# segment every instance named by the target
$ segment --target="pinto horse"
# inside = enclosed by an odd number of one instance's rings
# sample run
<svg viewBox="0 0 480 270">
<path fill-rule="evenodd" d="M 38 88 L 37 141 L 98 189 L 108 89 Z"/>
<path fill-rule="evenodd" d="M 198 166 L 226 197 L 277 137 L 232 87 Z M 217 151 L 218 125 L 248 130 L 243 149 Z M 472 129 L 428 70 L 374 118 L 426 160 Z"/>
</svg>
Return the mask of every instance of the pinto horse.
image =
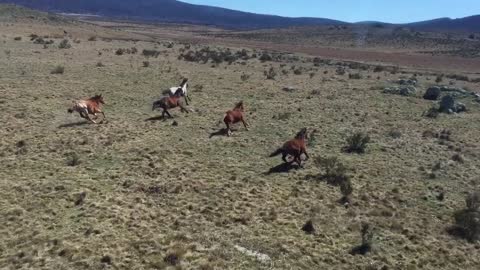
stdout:
<svg viewBox="0 0 480 270">
<path fill-rule="evenodd" d="M 270 157 L 273 157 L 282 154 L 282 160 L 286 163 L 291 163 L 296 162 L 302 168 L 301 162 L 302 164 L 301 155 L 304 154 L 305 156 L 305 161 L 309 159 L 309 156 L 306 150 L 306 139 L 308 139 L 307 128 L 302 128 L 297 134 L 294 139 L 288 141 L 281 147 L 271 154 Z M 290 161 L 287 160 L 288 155 L 294 158 Z"/>
<path fill-rule="evenodd" d="M 182 90 L 185 101 L 187 106 L 189 105 L 188 103 L 189 99 L 191 102 L 191 99 L 188 94 L 188 79 L 186 78 L 184 79 L 183 79 L 180 85 L 181 86 L 171 87 L 169 90 L 169 92 L 170 96 L 174 96 L 176 94 L 177 90 Z"/>
<path fill-rule="evenodd" d="M 94 123 L 98 123 L 94 120 L 97 118 L 97 114 L 100 113 L 104 116 L 102 121 L 106 119 L 104 112 L 100 109 L 101 105 L 101 104 L 105 104 L 102 95 L 95 95 L 95 96 L 88 99 L 73 101 L 73 105 L 69 110 L 68 108 L 68 113 L 72 113 L 75 111 L 79 113 L 81 117 L 90 121 Z M 93 119 L 91 116 L 89 115 L 93 115 Z"/>
<path fill-rule="evenodd" d="M 231 127 L 231 125 L 240 122 L 242 122 L 246 130 L 248 131 L 248 125 L 245 120 L 244 111 L 243 101 L 239 101 L 241 102 L 237 103 L 233 110 L 231 110 L 227 111 L 224 117 L 224 123 L 226 124 L 227 130 L 227 136 L 231 136 L 232 132 Z"/>
<path fill-rule="evenodd" d="M 184 106 L 182 100 L 181 102 L 181 97 L 185 96 L 184 95 L 182 89 L 178 89 L 173 96 L 166 96 L 157 101 L 153 103 L 152 110 L 153 111 L 158 108 L 159 108 L 163 109 L 162 116 L 162 118 L 164 118 L 166 113 L 170 118 L 173 118 L 169 112 L 167 111 L 170 109 L 177 108 L 175 107 L 180 107 L 182 112 L 186 112 L 189 113 L 188 109 Z"/>
</svg>

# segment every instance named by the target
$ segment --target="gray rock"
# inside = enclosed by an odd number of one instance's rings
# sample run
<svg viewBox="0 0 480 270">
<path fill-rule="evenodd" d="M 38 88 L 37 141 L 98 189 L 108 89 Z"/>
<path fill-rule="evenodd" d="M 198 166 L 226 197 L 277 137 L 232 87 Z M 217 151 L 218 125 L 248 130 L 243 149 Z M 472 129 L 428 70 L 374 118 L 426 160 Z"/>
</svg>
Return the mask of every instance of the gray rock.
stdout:
<svg viewBox="0 0 480 270">
<path fill-rule="evenodd" d="M 449 95 L 445 95 L 440 102 L 440 106 L 439 110 L 442 112 L 447 113 L 453 113 L 455 110 L 455 101 L 453 97 L 454 96 Z"/>
<path fill-rule="evenodd" d="M 455 112 L 457 112 L 458 113 L 467 111 L 466 105 L 462 103 L 457 103 L 455 106 Z"/>
<path fill-rule="evenodd" d="M 417 80 L 415 79 L 401 79 L 397 81 L 398 84 L 403 85 L 408 85 L 415 86 L 417 84 Z"/>
<path fill-rule="evenodd" d="M 438 87 L 434 86 L 427 89 L 426 93 L 424 94 L 423 98 L 427 100 L 438 100 L 441 94 L 441 89 Z"/>
</svg>

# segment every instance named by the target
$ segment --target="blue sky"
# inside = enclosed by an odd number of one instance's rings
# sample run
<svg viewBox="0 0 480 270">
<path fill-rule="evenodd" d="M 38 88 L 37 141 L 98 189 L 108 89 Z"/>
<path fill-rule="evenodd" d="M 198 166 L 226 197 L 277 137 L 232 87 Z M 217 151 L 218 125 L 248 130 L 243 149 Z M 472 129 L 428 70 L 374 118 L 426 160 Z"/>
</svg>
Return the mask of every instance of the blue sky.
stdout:
<svg viewBox="0 0 480 270">
<path fill-rule="evenodd" d="M 433 19 L 434 18 L 445 17 L 458 18 L 473 15 L 480 15 L 480 0 L 180 0 L 188 3 L 209 5 L 228 8 L 238 10 L 264 14 L 270 14 L 293 17 L 318 17 L 341 20 L 349 22 L 354 22 L 372 20 L 395 23 L 402 23 Z"/>
</svg>

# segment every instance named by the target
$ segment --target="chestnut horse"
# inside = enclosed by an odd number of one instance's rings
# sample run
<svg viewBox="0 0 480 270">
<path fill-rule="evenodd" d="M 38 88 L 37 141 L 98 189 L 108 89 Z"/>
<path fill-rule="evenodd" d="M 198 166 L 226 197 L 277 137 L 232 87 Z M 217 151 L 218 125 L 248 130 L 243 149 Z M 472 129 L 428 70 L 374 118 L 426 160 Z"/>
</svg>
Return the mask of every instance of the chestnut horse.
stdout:
<svg viewBox="0 0 480 270">
<path fill-rule="evenodd" d="M 159 108 L 163 109 L 162 116 L 162 118 L 164 118 L 166 113 L 170 118 L 173 118 L 169 112 L 167 111 L 170 109 L 177 108 L 175 107 L 180 107 L 182 112 L 186 112 L 189 113 L 188 109 L 184 106 L 182 101 L 181 99 L 184 95 L 182 89 L 178 89 L 173 96 L 166 96 L 157 101 L 153 103 L 152 110 L 153 111 L 158 108 Z"/>
<path fill-rule="evenodd" d="M 231 125 L 240 122 L 242 122 L 246 130 L 248 131 L 248 126 L 249 126 L 246 122 L 244 118 L 244 110 L 243 101 L 239 101 L 241 102 L 237 103 L 233 110 L 230 110 L 226 112 L 224 119 L 224 123 L 226 124 L 227 130 L 227 136 L 231 136 L 232 132 L 231 129 Z"/>
<path fill-rule="evenodd" d="M 106 119 L 104 112 L 100 109 L 101 105 L 101 104 L 105 104 L 102 95 L 96 95 L 93 97 L 88 99 L 73 101 L 73 105 L 69 110 L 68 108 L 68 113 L 72 113 L 75 111 L 79 113 L 81 117 L 90 121 L 94 123 L 98 123 L 93 119 L 97 119 L 97 114 L 100 113 L 104 116 L 102 121 Z M 94 117 L 90 117 L 90 115 L 93 115 Z"/>
<path fill-rule="evenodd" d="M 280 148 L 271 154 L 270 157 L 273 157 L 282 154 L 282 160 L 286 163 L 291 163 L 295 162 L 301 167 L 302 160 L 301 159 L 301 155 L 304 154 L 305 156 L 305 161 L 309 159 L 309 156 L 306 150 L 306 139 L 308 139 L 307 128 L 302 128 L 297 134 L 294 139 L 288 141 Z M 290 162 L 287 160 L 287 156 L 290 156 L 294 158 Z"/>
</svg>

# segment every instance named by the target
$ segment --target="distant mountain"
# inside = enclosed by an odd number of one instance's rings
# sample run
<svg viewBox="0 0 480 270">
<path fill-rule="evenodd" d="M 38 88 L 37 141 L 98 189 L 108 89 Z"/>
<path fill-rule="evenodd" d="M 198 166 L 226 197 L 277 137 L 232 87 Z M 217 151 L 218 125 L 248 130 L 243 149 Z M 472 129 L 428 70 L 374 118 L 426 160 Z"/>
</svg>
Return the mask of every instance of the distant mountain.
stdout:
<svg viewBox="0 0 480 270">
<path fill-rule="evenodd" d="M 321 18 L 293 18 L 270 15 L 257 14 L 232 10 L 223 8 L 201 5 L 194 5 L 175 0 L 0 0 L 0 3 L 12 3 L 39 10 L 60 13 L 70 13 L 89 14 L 121 19 L 142 21 L 184 23 L 216 26 L 225 28 L 240 29 L 283 28 L 297 26 L 340 25 L 349 24 L 341 21 Z M 397 25 L 425 31 L 449 31 L 480 32 L 480 15 L 457 19 L 442 18 L 428 21 Z M 368 21 L 357 23 L 361 25 L 394 26 L 394 24 Z"/>
<path fill-rule="evenodd" d="M 458 19 L 442 18 L 432 20 L 413 23 L 408 24 L 404 25 L 406 26 L 420 30 L 429 31 L 437 31 L 441 30 L 446 31 L 461 31 L 476 32 L 480 32 L 480 15 L 475 15 L 477 16 L 472 16 Z"/>
<path fill-rule="evenodd" d="M 265 15 L 236 11 L 222 8 L 200 5 L 195 5 L 173 0 L 70 0 L 0 0 L 0 3 L 12 3 L 39 10 L 51 12 L 72 13 L 86 13 L 122 19 L 163 22 L 187 23 L 196 24 L 210 25 L 228 28 L 244 29 L 277 28 L 296 26 L 327 25 L 338 24 L 345 24 L 344 22 L 333 20 L 318 18 L 292 18 L 269 15 Z"/>
</svg>

